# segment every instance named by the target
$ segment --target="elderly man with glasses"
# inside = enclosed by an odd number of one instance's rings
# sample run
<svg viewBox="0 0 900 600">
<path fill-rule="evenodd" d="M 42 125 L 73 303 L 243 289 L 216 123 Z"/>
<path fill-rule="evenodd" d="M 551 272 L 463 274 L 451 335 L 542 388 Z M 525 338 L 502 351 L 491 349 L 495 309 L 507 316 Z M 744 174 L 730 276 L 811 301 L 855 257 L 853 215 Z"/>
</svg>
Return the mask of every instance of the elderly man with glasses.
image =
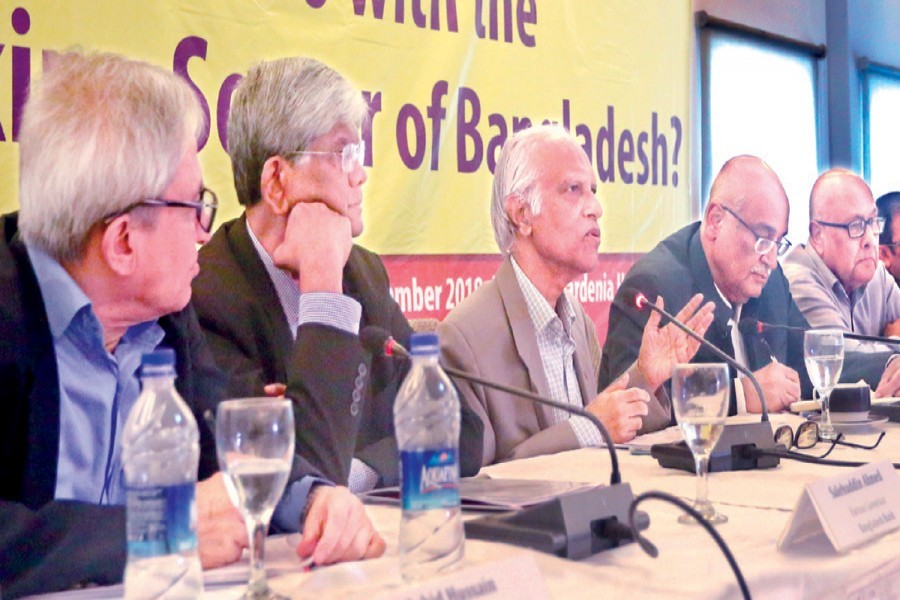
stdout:
<svg viewBox="0 0 900 600">
<path fill-rule="evenodd" d="M 177 387 L 200 424 L 200 455 L 195 506 L 199 556 L 204 569 L 239 560 L 248 538 L 243 519 L 229 498 L 217 464 L 213 437 L 201 416 L 225 396 L 225 379 L 214 363 L 191 304 L 191 283 L 199 271 L 197 245 L 208 241 L 217 207 L 216 195 L 203 187 L 196 140 L 205 118 L 191 87 L 171 71 L 111 54 L 81 54 L 52 55 L 46 62 L 42 80 L 33 86 L 24 113 L 20 138 L 20 211 L 0 218 L 0 419 L 0 582 L 4 598 L 53 591 L 76 585 L 121 582 L 125 561 L 125 490 L 122 460 L 122 433 L 127 416 L 140 394 L 138 374 L 142 354 L 164 346 L 175 350 Z M 321 564 L 382 554 L 384 546 L 359 500 L 345 488 L 327 487 L 312 496 L 290 495 L 278 505 L 296 518 L 284 528 L 297 531 L 304 513 L 304 539 L 297 551 Z M 291 477 L 293 484 L 312 485 L 318 471 L 297 457 Z"/>
<path fill-rule="evenodd" d="M 393 427 L 393 401 L 408 366 L 384 356 L 368 357 L 357 335 L 366 326 L 378 326 L 406 345 L 412 328 L 389 293 L 388 277 L 380 257 L 352 242 L 362 231 L 362 186 L 366 182 L 365 147 L 359 132 L 369 110 L 360 92 L 337 71 L 311 58 L 293 57 L 264 62 L 252 67 L 233 94 L 228 126 L 228 147 L 238 199 L 245 208 L 244 216 L 223 225 L 199 254 L 201 271 L 194 283 L 194 296 L 199 318 L 219 364 L 229 373 L 229 395 L 242 396 L 282 393 L 288 380 L 299 382 L 285 391 L 296 401 L 297 422 L 303 425 L 296 446 L 332 480 L 359 491 L 398 483 L 398 456 Z M 460 463 L 463 476 L 473 475 L 480 469 L 482 425 L 476 414 L 463 409 L 460 439 Z"/>
<path fill-rule="evenodd" d="M 886 222 L 878 213 L 875 201 L 867 184 L 855 174 L 843 169 L 832 169 L 822 174 L 814 184 L 810 196 L 810 219 L 808 243 L 798 247 L 785 258 L 784 268 L 795 302 L 812 327 L 833 327 L 857 334 L 877 336 L 900 335 L 900 288 L 878 258 L 878 240 Z M 863 352 L 895 351 L 898 347 L 875 342 L 845 339 L 845 349 Z"/>
<path fill-rule="evenodd" d="M 601 364 L 600 387 L 609 384 L 633 362 L 648 315 L 628 302 L 624 289 L 640 289 L 649 298 L 661 296 L 671 311 L 680 309 L 698 292 L 716 304 L 715 317 L 705 336 L 708 341 L 756 373 L 770 411 L 782 410 L 802 397 L 810 397 L 812 389 L 803 361 L 803 335 L 776 328 L 761 335 L 737 324 L 754 321 L 807 329 L 809 325 L 795 304 L 777 258 L 788 250 L 790 244 L 786 239 L 790 204 L 778 176 L 759 158 L 741 155 L 725 162 L 713 183 L 703 219 L 672 234 L 634 264 L 625 278 L 610 310 L 609 327 Z M 842 381 L 856 381 L 859 377 L 878 382 L 886 361 L 872 362 L 851 352 L 846 358 Z M 761 402 L 749 381 L 736 379 L 729 414 L 761 411 Z M 714 354 L 701 347 L 692 362 L 720 362 Z"/>
</svg>

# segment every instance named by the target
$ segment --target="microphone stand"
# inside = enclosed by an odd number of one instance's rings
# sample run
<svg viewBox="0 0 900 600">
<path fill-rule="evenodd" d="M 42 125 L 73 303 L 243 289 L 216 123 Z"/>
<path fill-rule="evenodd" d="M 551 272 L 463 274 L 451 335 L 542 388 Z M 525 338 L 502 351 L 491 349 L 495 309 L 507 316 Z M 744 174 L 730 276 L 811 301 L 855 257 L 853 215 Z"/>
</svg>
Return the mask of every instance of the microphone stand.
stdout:
<svg viewBox="0 0 900 600">
<path fill-rule="evenodd" d="M 647 497 L 663 499 L 678 505 L 701 523 L 721 548 L 734 571 L 745 598 L 750 598 L 743 576 L 726 544 L 710 525 L 702 520 L 699 514 L 684 502 L 661 492 L 647 492 L 635 499 L 629 484 L 621 483 L 615 447 L 607 430 L 597 417 L 581 408 L 557 402 L 533 393 L 494 382 L 451 367 L 442 366 L 448 375 L 502 391 L 588 418 L 597 428 L 607 445 L 612 463 L 610 485 L 563 495 L 549 501 L 505 515 L 485 517 L 464 522 L 467 537 L 524 546 L 575 560 L 637 540 L 644 551 L 656 558 L 658 551 L 640 532 L 649 528 L 649 516 L 636 506 Z M 409 359 L 409 352 L 381 328 L 369 326 L 360 331 L 360 340 L 370 352 Z"/>
<path fill-rule="evenodd" d="M 466 521 L 464 526 L 467 537 L 523 546 L 562 557 L 577 560 L 634 541 L 634 532 L 649 528 L 649 515 L 639 510 L 633 518 L 634 527 L 629 525 L 629 510 L 634 497 L 630 484 L 622 483 L 614 444 L 609 433 L 598 418 L 582 408 L 554 401 L 528 391 L 502 385 L 455 368 L 441 366 L 450 377 L 466 380 L 587 418 L 596 426 L 606 444 L 611 458 L 610 485 L 596 487 L 559 496 L 551 500 L 520 510 L 500 515 L 492 515 Z M 360 339 L 364 347 L 374 353 L 409 358 L 409 352 L 381 328 L 370 326 L 360 331 Z"/>
<path fill-rule="evenodd" d="M 709 473 L 734 470 L 747 470 L 759 468 L 772 468 L 780 464 L 778 455 L 746 452 L 745 448 L 775 449 L 774 433 L 769 420 L 765 396 L 757 380 L 751 371 L 681 322 L 676 317 L 650 301 L 641 293 L 636 291 L 626 291 L 634 295 L 634 304 L 639 310 L 646 306 L 656 311 L 690 337 L 748 378 L 754 386 L 760 400 L 762 416 L 759 422 L 726 424 L 718 442 L 711 452 L 709 463 Z M 675 468 L 695 473 L 696 465 L 693 455 L 684 441 L 676 443 L 658 444 L 651 446 L 651 454 L 664 468 Z"/>
<path fill-rule="evenodd" d="M 554 401 L 534 393 L 497 383 L 442 364 L 443 369 L 450 377 L 465 380 L 585 417 L 594 424 L 607 446 L 611 461 L 610 485 L 564 495 L 554 499 L 508 515 L 488 516 L 466 522 L 464 526 L 467 537 L 520 545 L 576 560 L 634 541 L 634 532 L 649 528 L 649 515 L 639 510 L 632 519 L 634 527 L 629 526 L 629 512 L 634 496 L 629 484 L 622 483 L 614 443 L 606 428 L 597 417 L 582 408 Z"/>
<path fill-rule="evenodd" d="M 640 300 L 642 304 L 658 312 L 669 321 L 690 337 L 712 352 L 719 358 L 724 361 L 747 377 L 753 385 L 760 400 L 761 408 L 761 422 L 769 422 L 769 416 L 765 396 L 759 383 L 754 374 L 746 367 L 737 362 L 736 360 L 695 332 L 662 308 L 642 296 Z"/>
</svg>

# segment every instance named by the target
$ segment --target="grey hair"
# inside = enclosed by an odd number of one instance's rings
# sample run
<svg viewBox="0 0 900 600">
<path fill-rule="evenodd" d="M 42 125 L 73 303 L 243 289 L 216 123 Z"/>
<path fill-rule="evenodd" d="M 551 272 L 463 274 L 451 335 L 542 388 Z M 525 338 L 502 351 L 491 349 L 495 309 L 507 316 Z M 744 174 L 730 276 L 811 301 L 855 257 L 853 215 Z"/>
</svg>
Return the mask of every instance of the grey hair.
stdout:
<svg viewBox="0 0 900 600">
<path fill-rule="evenodd" d="M 206 125 L 206 118 L 193 91 L 182 78 L 157 66 L 108 53 L 67 52 L 53 55 L 46 64 L 42 80 L 33 86 L 24 112 L 19 140 L 20 164 L 20 229 L 23 240 L 40 248 L 61 262 L 81 257 L 92 227 L 108 215 L 143 199 L 159 197 L 173 180 L 191 140 L 196 140 Z"/>
<path fill-rule="evenodd" d="M 359 130 L 368 114 L 368 107 L 360 92 L 338 72 L 321 62 L 311 58 L 299 57 L 287 57 L 254 65 L 233 92 L 228 123 L 228 152 L 231 159 L 238 201 L 245 206 L 252 206 L 261 200 L 260 182 L 264 164 L 271 156 L 282 156 L 307 149 L 315 140 L 340 124 L 347 124 Z"/>
<path fill-rule="evenodd" d="M 567 140 L 578 146 L 577 140 L 562 126 L 554 124 L 534 126 L 517 132 L 508 139 L 503 147 L 495 169 L 492 188 L 491 211 L 491 218 L 495 239 L 501 252 L 505 257 L 512 251 L 515 241 L 516 227 L 507 214 L 505 203 L 508 196 L 515 195 L 519 196 L 529 204 L 533 216 L 540 213 L 542 200 L 537 183 L 539 175 L 539 165 L 532 160 L 531 155 L 536 146 L 552 141 Z"/>
</svg>

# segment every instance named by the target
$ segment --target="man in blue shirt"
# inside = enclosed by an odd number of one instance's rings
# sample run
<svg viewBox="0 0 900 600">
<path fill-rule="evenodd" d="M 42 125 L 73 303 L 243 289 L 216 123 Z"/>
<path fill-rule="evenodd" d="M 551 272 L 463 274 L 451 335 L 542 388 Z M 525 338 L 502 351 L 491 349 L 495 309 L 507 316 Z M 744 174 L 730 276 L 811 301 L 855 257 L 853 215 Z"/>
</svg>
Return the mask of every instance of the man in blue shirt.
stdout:
<svg viewBox="0 0 900 600">
<path fill-rule="evenodd" d="M 25 110 L 20 137 L 20 214 L 0 218 L 0 388 L 4 395 L 0 411 L 0 584 L 4 598 L 59 589 L 82 583 L 109 584 L 121 580 L 125 557 L 124 498 L 120 433 L 140 390 L 136 375 L 142 353 L 162 345 L 175 349 L 179 390 L 198 418 L 224 396 L 224 379 L 213 362 L 190 305 L 191 281 L 198 274 L 197 245 L 208 240 L 216 210 L 216 197 L 202 185 L 196 142 L 205 118 L 191 89 L 182 79 L 157 67 L 107 54 L 72 54 L 52 56 L 40 85 L 34 86 Z M 296 484 L 278 509 L 291 517 L 282 527 L 297 530 L 305 513 L 306 547 L 319 564 L 380 554 L 384 547 L 360 503 L 344 488 L 319 486 L 309 495 L 316 471 L 299 458 L 291 475 Z M 201 454 L 197 492 L 199 554 L 205 569 L 238 560 L 248 540 L 243 520 L 229 499 L 217 468 L 211 432 L 201 425 Z"/>
</svg>

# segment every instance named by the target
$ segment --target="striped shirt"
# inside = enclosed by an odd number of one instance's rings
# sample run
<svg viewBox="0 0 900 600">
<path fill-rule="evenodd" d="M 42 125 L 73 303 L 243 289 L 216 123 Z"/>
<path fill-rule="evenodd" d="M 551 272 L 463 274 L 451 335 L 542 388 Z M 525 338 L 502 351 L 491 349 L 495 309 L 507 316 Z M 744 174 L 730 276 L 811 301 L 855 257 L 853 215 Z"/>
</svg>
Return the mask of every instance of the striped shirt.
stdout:
<svg viewBox="0 0 900 600">
<path fill-rule="evenodd" d="M 554 310 L 517 264 L 511 256 L 511 262 L 520 288 L 523 294 L 534 328 L 538 348 L 550 390 L 550 396 L 553 400 L 582 408 L 584 405 L 574 361 L 575 345 L 570 333 L 571 328 L 576 318 L 575 312 L 565 290 L 561 295 Z M 573 416 L 561 409 L 553 408 L 551 412 L 551 425 L 568 420 L 581 447 L 601 445 L 602 441 L 600 434 L 589 420 L 583 417 Z"/>
</svg>

